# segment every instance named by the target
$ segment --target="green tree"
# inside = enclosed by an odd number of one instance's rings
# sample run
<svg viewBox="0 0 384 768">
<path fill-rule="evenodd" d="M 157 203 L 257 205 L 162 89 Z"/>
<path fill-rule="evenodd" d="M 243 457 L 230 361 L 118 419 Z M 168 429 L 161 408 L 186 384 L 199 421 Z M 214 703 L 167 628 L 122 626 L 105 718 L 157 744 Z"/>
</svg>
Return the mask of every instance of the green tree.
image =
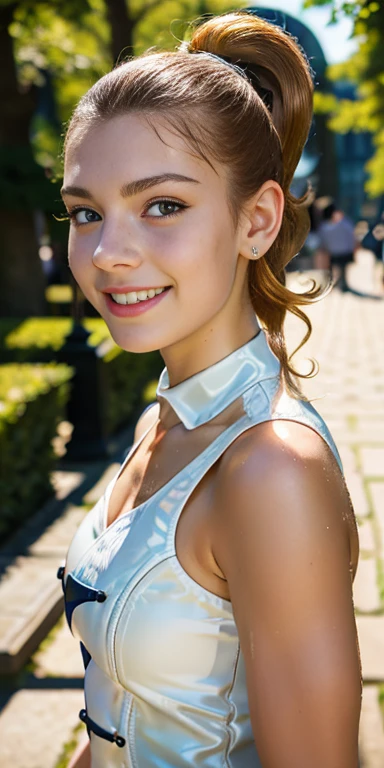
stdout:
<svg viewBox="0 0 384 768">
<path fill-rule="evenodd" d="M 315 97 L 315 110 L 330 115 L 329 126 L 332 130 L 343 133 L 351 131 L 358 132 L 370 131 L 373 137 L 374 154 L 365 167 L 368 173 L 366 189 L 370 197 L 378 197 L 384 193 L 384 125 L 383 121 L 384 107 L 384 3 L 377 0 L 358 0 L 340 3 L 335 0 L 305 0 L 304 6 L 323 5 L 330 6 L 330 23 L 335 23 L 343 13 L 353 18 L 353 36 L 358 39 L 358 48 L 348 61 L 330 66 L 327 74 L 331 80 L 346 80 L 356 84 L 358 99 L 354 101 L 345 99 L 339 100 L 331 94 L 326 95 L 320 94 Z"/>
<path fill-rule="evenodd" d="M 26 86 L 20 78 L 15 55 L 15 42 L 10 28 L 21 13 L 32 28 L 38 25 L 39 14 L 48 6 L 48 2 L 35 3 L 31 0 L 0 0 L 0 101 L 2 105 L 0 116 L 0 278 L 1 291 L 0 298 L 1 313 L 19 316 L 42 313 L 44 306 L 44 280 L 38 253 L 35 232 L 34 211 L 46 207 L 52 195 L 50 183 L 42 167 L 35 162 L 30 142 L 31 121 L 38 102 L 38 85 L 34 82 Z M 87 0 L 55 0 L 56 14 L 62 14 L 64 19 L 74 20 L 89 9 Z"/>
<path fill-rule="evenodd" d="M 44 308 L 44 283 L 35 235 L 34 210 L 43 209 L 51 213 L 62 209 L 57 186 L 48 181 L 47 175 L 61 176 L 60 150 L 63 127 L 68 120 L 76 103 L 87 89 L 116 63 L 153 45 L 173 50 L 184 34 L 189 21 L 203 14 L 224 12 L 234 6 L 226 0 L 36 0 L 0 0 L 0 102 L 7 105 L 0 116 L 0 314 L 21 316 L 42 313 Z M 51 94 L 52 108 L 48 115 L 36 110 L 42 89 Z"/>
</svg>

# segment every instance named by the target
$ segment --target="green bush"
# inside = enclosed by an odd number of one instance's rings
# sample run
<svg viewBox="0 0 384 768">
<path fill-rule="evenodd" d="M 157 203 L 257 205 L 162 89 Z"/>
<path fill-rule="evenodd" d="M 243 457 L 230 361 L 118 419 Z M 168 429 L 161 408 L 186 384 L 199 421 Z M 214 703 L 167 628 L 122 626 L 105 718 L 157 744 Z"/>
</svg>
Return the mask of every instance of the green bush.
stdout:
<svg viewBox="0 0 384 768">
<path fill-rule="evenodd" d="M 117 347 L 105 356 L 104 360 L 107 364 L 105 368 L 107 387 L 107 394 L 105 406 L 105 415 L 108 434 L 113 434 L 120 425 L 128 422 L 134 409 L 141 403 L 146 404 L 145 392 L 148 384 L 151 380 L 157 380 L 164 366 L 161 356 L 158 352 L 139 354 L 124 352 Z"/>
<path fill-rule="evenodd" d="M 64 304 L 68 306 L 72 304 L 73 298 L 73 292 L 71 286 L 67 284 L 52 284 L 47 286 L 45 290 L 45 296 L 46 300 L 49 304 L 58 305 Z"/>
<path fill-rule="evenodd" d="M 73 370 L 69 366 L 54 364 L 46 365 L 10 364 L 0 365 L 0 539 L 2 539 L 30 516 L 52 492 L 50 474 L 54 466 L 56 459 L 52 444 L 58 423 L 64 416 Z"/>
<path fill-rule="evenodd" d="M 84 325 L 90 333 L 87 343 L 97 350 L 97 356 L 102 367 L 101 376 L 103 383 L 100 406 L 107 434 L 112 434 L 121 426 L 128 422 L 134 409 L 142 402 L 146 402 L 143 392 L 148 382 L 157 380 L 164 366 L 161 356 L 158 352 L 135 354 L 123 351 L 114 343 L 107 326 L 102 318 L 85 318 Z M 7 318 L 0 321 L 0 352 L 4 360 L 23 362 L 47 362 L 56 359 L 72 326 L 72 318 L 60 317 L 34 317 L 18 322 Z"/>
<path fill-rule="evenodd" d="M 24 362 L 49 361 L 55 357 L 55 353 L 63 347 L 66 337 L 70 332 L 72 325 L 72 319 L 68 317 L 34 317 L 19 321 L 6 318 L 0 320 L 0 343 L 3 353 L 2 357 L 10 361 Z M 87 342 L 95 348 L 104 341 L 111 339 L 107 326 L 101 318 L 85 318 L 84 325 L 91 334 Z"/>
</svg>

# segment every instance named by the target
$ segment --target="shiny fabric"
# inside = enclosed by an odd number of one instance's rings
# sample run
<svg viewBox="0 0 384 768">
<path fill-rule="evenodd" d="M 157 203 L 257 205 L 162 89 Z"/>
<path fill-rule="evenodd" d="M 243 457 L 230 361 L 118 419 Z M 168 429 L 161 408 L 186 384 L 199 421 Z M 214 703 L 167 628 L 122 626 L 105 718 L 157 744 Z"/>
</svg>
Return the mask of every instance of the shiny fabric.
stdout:
<svg viewBox="0 0 384 768">
<path fill-rule="evenodd" d="M 242 394 L 245 413 L 187 466 L 149 499 L 132 511 L 121 515 L 106 529 L 108 502 L 117 478 L 137 446 L 133 446 L 119 472 L 78 529 L 68 552 L 64 582 L 81 583 L 85 595 L 94 589 L 106 595 L 105 601 L 89 600 L 71 605 L 72 631 L 91 655 L 85 674 L 85 695 L 87 715 L 98 727 L 124 741 L 123 748 L 91 732 L 92 768 L 185 768 L 193 766 L 208 768 L 261 768 L 250 724 L 244 664 L 230 602 L 211 593 L 196 583 L 183 569 L 177 558 L 175 547 L 176 527 L 184 505 L 203 476 L 237 437 L 255 424 L 274 419 L 289 419 L 305 424 L 320 434 L 330 447 L 341 467 L 336 448 L 323 420 L 310 404 L 295 400 L 286 393 L 276 401 L 279 382 L 279 363 L 269 348 L 263 331 L 256 337 L 216 364 L 170 389 L 166 368 L 160 377 L 157 396 L 168 400 L 188 430 L 210 420 Z"/>
</svg>

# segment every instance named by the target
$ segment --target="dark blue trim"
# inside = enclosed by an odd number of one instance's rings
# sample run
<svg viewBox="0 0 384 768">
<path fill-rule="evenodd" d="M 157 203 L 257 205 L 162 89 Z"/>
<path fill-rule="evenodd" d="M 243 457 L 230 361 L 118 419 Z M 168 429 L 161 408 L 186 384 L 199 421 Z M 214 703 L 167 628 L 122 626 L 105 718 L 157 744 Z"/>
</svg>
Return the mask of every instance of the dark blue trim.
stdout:
<svg viewBox="0 0 384 768">
<path fill-rule="evenodd" d="M 116 732 L 112 733 L 108 732 L 96 723 L 87 715 L 87 711 L 83 708 L 79 713 L 79 719 L 86 724 L 88 732 L 91 731 L 97 736 L 117 745 L 120 748 L 124 747 L 126 742 L 125 739 Z"/>
<path fill-rule="evenodd" d="M 92 658 L 90 654 L 82 642 L 80 640 L 80 648 L 82 656 L 84 667 L 85 671 L 86 670 L 88 665 Z"/>
<path fill-rule="evenodd" d="M 60 566 L 58 569 L 57 574 L 57 578 L 63 581 L 64 574 L 65 570 L 65 566 Z"/>
<path fill-rule="evenodd" d="M 79 581 L 75 580 L 72 576 L 68 576 L 67 584 L 64 584 L 64 580 L 65 566 L 60 566 L 57 572 L 57 578 L 61 580 L 64 595 L 66 614 L 69 626 L 71 627 L 71 620 L 73 611 L 75 607 L 83 602 L 91 600 L 95 600 L 98 602 L 103 602 L 106 598 L 106 594 L 100 590 L 93 590 L 87 586 L 86 591 L 87 596 L 85 600 L 81 599 L 74 600 L 75 604 L 71 607 L 67 607 L 67 599 L 68 591 L 67 587 L 68 583 L 68 579 L 71 579 L 70 583 L 70 587 L 72 598 L 74 591 L 74 584 L 76 584 L 77 589 L 84 589 L 86 585 L 82 585 Z M 92 658 L 90 654 L 82 642 L 80 640 L 80 647 L 85 671 L 87 669 L 88 665 Z M 90 593 L 95 593 L 95 597 L 90 597 Z"/>
<path fill-rule="evenodd" d="M 65 599 L 65 610 L 68 623 L 70 628 L 71 628 L 72 615 L 75 608 L 86 602 L 104 602 L 107 597 L 106 593 L 101 590 L 97 590 L 84 584 L 75 578 L 70 574 L 68 574 L 65 584 L 63 583 L 63 588 Z"/>
</svg>

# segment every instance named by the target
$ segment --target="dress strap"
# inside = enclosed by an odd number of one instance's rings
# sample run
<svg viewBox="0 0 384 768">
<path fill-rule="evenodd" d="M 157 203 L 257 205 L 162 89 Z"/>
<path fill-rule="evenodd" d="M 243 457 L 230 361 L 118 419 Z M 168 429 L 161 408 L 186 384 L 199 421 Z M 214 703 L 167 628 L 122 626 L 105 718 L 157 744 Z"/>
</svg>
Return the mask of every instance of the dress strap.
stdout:
<svg viewBox="0 0 384 768">
<path fill-rule="evenodd" d="M 273 395 L 276 391 L 276 383 L 271 382 L 271 387 L 267 388 L 264 381 L 243 394 L 243 399 L 245 414 L 214 440 L 180 475 L 178 482 L 172 486 L 172 495 L 175 499 L 182 495 L 183 503 L 179 507 L 169 531 L 168 546 L 174 547 L 174 535 L 179 517 L 190 495 L 204 476 L 236 438 L 252 427 L 268 421 L 285 420 L 303 424 L 318 433 L 330 448 L 339 466 L 341 472 L 343 472 L 341 461 L 336 446 L 328 429 L 322 418 L 309 402 L 293 399 L 288 395 L 279 400 L 277 406 L 272 406 Z"/>
</svg>

